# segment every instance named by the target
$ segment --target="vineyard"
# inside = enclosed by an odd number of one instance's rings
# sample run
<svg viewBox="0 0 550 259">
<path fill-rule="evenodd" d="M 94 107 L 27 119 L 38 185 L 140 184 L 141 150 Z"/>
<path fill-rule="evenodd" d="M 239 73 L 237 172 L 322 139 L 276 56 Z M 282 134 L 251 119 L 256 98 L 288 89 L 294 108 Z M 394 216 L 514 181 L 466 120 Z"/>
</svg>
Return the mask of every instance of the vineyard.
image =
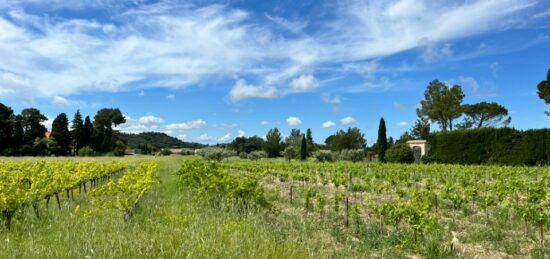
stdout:
<svg viewBox="0 0 550 259">
<path fill-rule="evenodd" d="M 218 163 L 196 158 L 177 157 L 78 160 L 74 159 L 10 160 L 0 161 L 0 223 L 0 257 L 5 258 L 143 257 L 288 258 L 346 257 L 351 258 L 548 258 L 550 215 L 550 169 L 543 167 L 523 167 L 356 163 L 346 162 L 329 163 L 268 160 L 251 161 L 233 158 Z"/>
</svg>

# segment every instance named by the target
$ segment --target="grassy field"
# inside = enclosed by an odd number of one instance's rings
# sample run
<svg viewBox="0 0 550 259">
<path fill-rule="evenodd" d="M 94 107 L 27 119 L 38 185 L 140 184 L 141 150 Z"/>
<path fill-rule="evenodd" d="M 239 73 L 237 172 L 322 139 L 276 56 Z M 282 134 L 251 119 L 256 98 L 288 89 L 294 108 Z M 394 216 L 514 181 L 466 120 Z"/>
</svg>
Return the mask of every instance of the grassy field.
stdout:
<svg viewBox="0 0 550 259">
<path fill-rule="evenodd" d="M 47 209 L 44 202 L 40 203 L 41 219 L 36 218 L 31 207 L 25 208 L 16 214 L 11 231 L 0 227 L 0 258 L 363 258 L 367 257 L 388 258 L 545 258 L 537 249 L 538 239 L 536 227 L 526 225 L 508 210 L 497 206 L 490 211 L 491 224 L 485 223 L 485 214 L 472 202 L 455 211 L 452 205 L 442 199 L 435 213 L 440 223 L 426 235 L 413 239 L 412 230 L 404 224 L 393 227 L 383 224 L 369 209 L 369 201 L 381 202 L 398 199 L 395 188 L 406 186 L 402 183 L 391 185 L 391 179 L 373 183 L 368 187 L 347 188 L 331 184 L 338 179 L 328 180 L 326 174 L 310 174 L 308 166 L 316 167 L 320 164 L 293 162 L 290 166 L 296 175 L 276 175 L 264 168 L 283 168 L 283 161 L 255 162 L 239 159 L 221 163 L 224 169 L 237 174 L 258 174 L 267 199 L 277 210 L 252 210 L 245 212 L 213 206 L 198 198 L 196 189 L 182 187 L 175 173 L 187 159 L 179 156 L 161 157 L 135 157 L 121 158 L 131 165 L 143 160 L 155 159 L 159 164 L 157 172 L 159 181 L 140 203 L 133 218 L 125 222 L 121 213 L 114 209 L 96 209 L 91 206 L 87 196 L 75 194 L 75 202 L 62 197 L 62 210 L 52 205 Z M 350 186 L 366 186 L 365 178 L 357 177 Z M 338 195 L 347 196 L 349 202 L 347 211 L 344 200 L 334 201 Z M 289 195 L 291 188 L 295 192 L 291 203 Z M 315 192 L 308 199 L 304 196 L 311 191 Z M 342 182 L 348 182 L 345 174 Z M 105 161 L 112 158 L 97 158 Z"/>
</svg>

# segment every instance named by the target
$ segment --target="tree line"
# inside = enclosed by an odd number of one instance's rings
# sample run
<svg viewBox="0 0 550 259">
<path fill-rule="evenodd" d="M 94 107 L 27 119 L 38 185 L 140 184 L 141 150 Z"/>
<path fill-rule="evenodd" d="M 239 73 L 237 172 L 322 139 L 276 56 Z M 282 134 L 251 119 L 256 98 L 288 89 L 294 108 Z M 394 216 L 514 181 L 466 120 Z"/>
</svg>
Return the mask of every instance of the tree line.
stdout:
<svg viewBox="0 0 550 259">
<path fill-rule="evenodd" d="M 79 110 L 75 113 L 70 126 L 67 114 L 61 113 L 53 119 L 51 133 L 47 135 L 48 129 L 42 124 L 49 119 L 36 108 L 27 108 L 22 110 L 20 114 L 15 114 L 12 108 L 0 103 L 0 156 L 39 156 L 50 155 L 63 156 L 76 155 L 80 153 L 91 154 L 95 153 L 102 154 L 112 152 L 116 155 L 124 155 L 125 144 L 119 140 L 118 132 L 112 128 L 126 121 L 119 108 L 104 108 L 98 111 L 92 120 L 88 115 L 83 119 Z"/>
</svg>

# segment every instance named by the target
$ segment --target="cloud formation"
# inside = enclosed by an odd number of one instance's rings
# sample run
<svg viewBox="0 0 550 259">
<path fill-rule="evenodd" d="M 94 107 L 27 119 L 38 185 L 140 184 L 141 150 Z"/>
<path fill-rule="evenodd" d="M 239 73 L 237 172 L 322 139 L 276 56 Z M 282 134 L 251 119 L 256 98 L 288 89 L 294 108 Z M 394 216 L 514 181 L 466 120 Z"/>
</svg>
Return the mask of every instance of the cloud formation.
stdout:
<svg viewBox="0 0 550 259">
<path fill-rule="evenodd" d="M 420 57 L 428 61 L 454 54 L 449 41 L 480 34 L 488 31 L 508 29 L 525 22 L 522 18 L 530 14 L 529 9 L 538 2 L 531 0 L 444 1 L 415 0 L 371 1 L 350 0 L 341 1 L 328 11 L 331 18 L 322 20 L 311 27 L 309 20 L 292 21 L 288 18 L 266 15 L 270 22 L 260 24 L 248 10 L 224 5 L 187 4 L 176 1 L 166 1 L 147 3 L 141 1 L 123 2 L 109 0 L 103 1 L 13 1 L 9 0 L 0 5 L 0 98 L 16 97 L 25 99 L 67 97 L 85 92 L 125 91 L 148 88 L 182 88 L 205 82 L 212 82 L 212 78 L 246 78 L 251 84 L 242 79 L 236 81 L 229 93 L 231 101 L 236 102 L 249 98 L 272 98 L 290 94 L 289 90 L 312 90 L 318 84 L 313 72 L 322 67 L 354 62 L 364 62 L 360 68 L 368 78 L 378 70 L 378 64 L 367 61 L 417 48 L 424 49 Z M 81 11 L 92 8 L 99 13 L 109 13 L 103 17 L 75 17 L 63 16 L 63 10 Z"/>
<path fill-rule="evenodd" d="M 331 121 L 325 121 L 327 122 L 323 122 L 322 125 L 323 128 L 330 128 L 335 126 L 337 124 Z"/>
<path fill-rule="evenodd" d="M 342 125 L 348 125 L 355 124 L 357 122 L 355 118 L 348 116 L 346 117 L 341 119 L 340 121 Z"/>
<path fill-rule="evenodd" d="M 289 126 L 296 126 L 301 124 L 303 122 L 297 117 L 292 116 L 288 117 L 286 121 Z"/>
</svg>

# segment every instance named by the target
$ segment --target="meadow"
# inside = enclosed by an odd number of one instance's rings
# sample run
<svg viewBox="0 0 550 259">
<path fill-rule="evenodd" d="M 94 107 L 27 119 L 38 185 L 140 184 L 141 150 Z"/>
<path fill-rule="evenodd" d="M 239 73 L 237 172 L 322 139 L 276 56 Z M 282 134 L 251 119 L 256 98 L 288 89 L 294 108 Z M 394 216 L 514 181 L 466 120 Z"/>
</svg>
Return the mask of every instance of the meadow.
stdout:
<svg viewBox="0 0 550 259">
<path fill-rule="evenodd" d="M 107 163 L 113 160 L 122 163 L 127 167 L 86 185 L 87 191 L 82 191 L 80 185 L 70 187 L 72 195 L 61 193 L 59 207 L 53 197 L 49 204 L 40 195 L 35 202 L 20 206 L 14 213 L 9 230 L 2 217 L 0 231 L 0 258 L 265 258 L 547 258 L 550 253 L 544 240 L 549 241 L 550 207 L 549 186 L 550 170 L 544 167 L 523 167 L 356 163 L 346 162 L 328 163 L 287 161 L 276 159 L 254 161 L 231 158 L 220 163 L 210 162 L 194 157 L 169 156 L 165 157 L 134 156 L 122 158 L 78 158 L 72 159 L 52 158 L 38 159 L 52 162 L 67 161 Z M 144 180 L 147 173 L 139 174 L 138 169 L 153 161 L 157 164 L 154 180 Z M 31 158 L 2 159 L 0 163 L 22 163 L 36 160 Z M 126 176 L 131 186 L 147 186 L 135 189 L 118 187 Z M 125 175 L 140 175 L 137 179 Z M 139 190 L 133 197 L 132 190 Z"/>
</svg>

